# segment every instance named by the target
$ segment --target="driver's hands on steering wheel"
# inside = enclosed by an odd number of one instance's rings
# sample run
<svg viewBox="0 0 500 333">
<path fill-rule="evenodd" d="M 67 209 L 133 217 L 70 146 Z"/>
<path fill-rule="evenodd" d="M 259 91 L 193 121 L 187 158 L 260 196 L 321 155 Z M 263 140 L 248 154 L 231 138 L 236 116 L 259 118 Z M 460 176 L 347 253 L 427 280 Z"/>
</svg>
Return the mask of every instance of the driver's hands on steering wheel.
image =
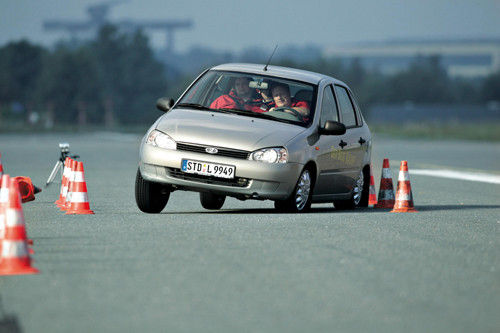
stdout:
<svg viewBox="0 0 500 333">
<path fill-rule="evenodd" d="M 291 107 L 286 106 L 282 106 L 280 107 L 274 107 L 269 110 L 269 112 L 275 111 L 276 112 L 285 112 L 293 115 L 300 120 L 303 120 L 303 118 L 302 114 L 293 108 Z"/>
</svg>

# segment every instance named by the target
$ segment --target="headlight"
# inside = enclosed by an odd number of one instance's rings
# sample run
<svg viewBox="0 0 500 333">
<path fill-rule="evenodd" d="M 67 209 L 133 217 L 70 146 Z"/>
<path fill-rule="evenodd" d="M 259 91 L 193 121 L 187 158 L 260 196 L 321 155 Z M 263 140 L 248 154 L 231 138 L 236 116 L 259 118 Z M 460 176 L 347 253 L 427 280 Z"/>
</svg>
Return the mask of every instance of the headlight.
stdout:
<svg viewBox="0 0 500 333">
<path fill-rule="evenodd" d="M 166 149 L 176 150 L 176 143 L 171 137 L 164 133 L 157 130 L 152 130 L 154 131 L 151 131 L 147 138 L 146 143 L 152 146 L 153 146 Z"/>
<path fill-rule="evenodd" d="M 250 154 L 249 160 L 253 160 L 258 161 L 269 163 L 287 163 L 288 157 L 288 153 L 286 149 L 287 148 L 279 147 L 277 148 L 266 148 L 255 151 Z"/>
</svg>

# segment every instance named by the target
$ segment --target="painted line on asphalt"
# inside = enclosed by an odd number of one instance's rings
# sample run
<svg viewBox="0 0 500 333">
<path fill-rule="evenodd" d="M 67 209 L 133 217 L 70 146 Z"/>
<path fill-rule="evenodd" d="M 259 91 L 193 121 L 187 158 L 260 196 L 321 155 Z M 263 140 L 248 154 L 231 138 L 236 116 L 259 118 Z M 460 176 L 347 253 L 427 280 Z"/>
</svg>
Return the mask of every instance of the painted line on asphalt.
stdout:
<svg viewBox="0 0 500 333">
<path fill-rule="evenodd" d="M 489 183 L 496 184 L 500 184 L 500 176 L 486 173 L 470 172 L 459 171 L 449 170 L 442 170 L 420 169 L 414 169 L 409 171 L 409 175 L 421 175 L 437 177 L 455 179 L 472 181 Z"/>
</svg>

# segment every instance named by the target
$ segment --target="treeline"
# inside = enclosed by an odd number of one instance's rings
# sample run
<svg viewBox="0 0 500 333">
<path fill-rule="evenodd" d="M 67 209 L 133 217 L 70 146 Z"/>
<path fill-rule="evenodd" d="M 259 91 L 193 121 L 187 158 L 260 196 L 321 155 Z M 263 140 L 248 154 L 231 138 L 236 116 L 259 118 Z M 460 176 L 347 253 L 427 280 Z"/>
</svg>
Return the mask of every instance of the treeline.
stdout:
<svg viewBox="0 0 500 333">
<path fill-rule="evenodd" d="M 215 53 L 196 54 L 204 60 L 203 65 L 193 63 L 190 73 L 180 73 L 175 63 L 175 57 L 171 57 L 172 61 L 159 61 L 149 46 L 147 37 L 140 31 L 130 34 L 121 33 L 114 26 L 105 26 L 94 40 L 76 44 L 62 44 L 51 50 L 23 41 L 10 43 L 0 48 L 0 125 L 4 126 L 10 122 L 42 123 L 49 128 L 59 124 L 68 125 L 104 124 L 110 127 L 117 125 L 149 124 L 160 115 L 155 108 L 156 98 L 163 96 L 177 98 L 198 73 L 207 66 L 219 64 L 221 56 Z M 368 113 L 371 105 L 383 103 L 404 103 L 409 101 L 416 104 L 480 104 L 500 100 L 500 72 L 483 79 L 450 78 L 441 65 L 439 56 L 417 57 L 406 70 L 390 75 L 384 75 L 376 70 L 365 70 L 358 59 L 347 62 L 336 59 L 325 59 L 318 54 L 313 60 L 277 58 L 272 64 L 311 70 L 335 77 L 348 83 L 354 91 L 363 110 Z M 242 59 L 226 54 L 222 58 L 228 61 L 243 61 L 265 63 L 268 55 L 261 52 L 248 52 Z"/>
<path fill-rule="evenodd" d="M 166 93 L 166 82 L 164 65 L 155 58 L 148 44 L 148 40 L 143 33 L 126 34 L 120 33 L 112 26 L 105 26 L 99 33 L 95 40 L 74 46 L 62 45 L 50 50 L 22 41 L 8 44 L 0 49 L 0 123 L 14 123 L 20 121 L 43 122 L 47 128 L 59 124 L 85 125 L 90 124 L 105 124 L 110 127 L 119 124 L 134 124 L 153 120 L 157 115 L 154 109 L 155 100 Z"/>
</svg>

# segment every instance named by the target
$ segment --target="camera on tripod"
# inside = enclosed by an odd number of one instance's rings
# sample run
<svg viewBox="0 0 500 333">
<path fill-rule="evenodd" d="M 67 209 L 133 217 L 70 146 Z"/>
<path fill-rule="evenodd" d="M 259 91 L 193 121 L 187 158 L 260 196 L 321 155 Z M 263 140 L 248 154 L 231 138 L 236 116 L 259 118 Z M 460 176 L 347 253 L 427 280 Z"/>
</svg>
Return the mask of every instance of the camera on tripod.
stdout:
<svg viewBox="0 0 500 333">
<path fill-rule="evenodd" d="M 69 143 L 59 143 L 59 146 L 61 150 L 61 153 L 66 154 L 70 153 L 69 152 L 69 150 L 70 146 Z"/>
<path fill-rule="evenodd" d="M 65 142 L 62 143 L 59 143 L 59 147 L 61 152 L 61 155 L 59 159 L 56 163 L 46 183 L 46 187 L 48 187 L 54 180 L 55 176 L 60 169 L 61 177 L 62 179 L 64 168 L 64 163 L 67 157 L 69 157 L 75 159 L 80 157 L 77 155 L 70 155 L 70 144 Z"/>
</svg>

